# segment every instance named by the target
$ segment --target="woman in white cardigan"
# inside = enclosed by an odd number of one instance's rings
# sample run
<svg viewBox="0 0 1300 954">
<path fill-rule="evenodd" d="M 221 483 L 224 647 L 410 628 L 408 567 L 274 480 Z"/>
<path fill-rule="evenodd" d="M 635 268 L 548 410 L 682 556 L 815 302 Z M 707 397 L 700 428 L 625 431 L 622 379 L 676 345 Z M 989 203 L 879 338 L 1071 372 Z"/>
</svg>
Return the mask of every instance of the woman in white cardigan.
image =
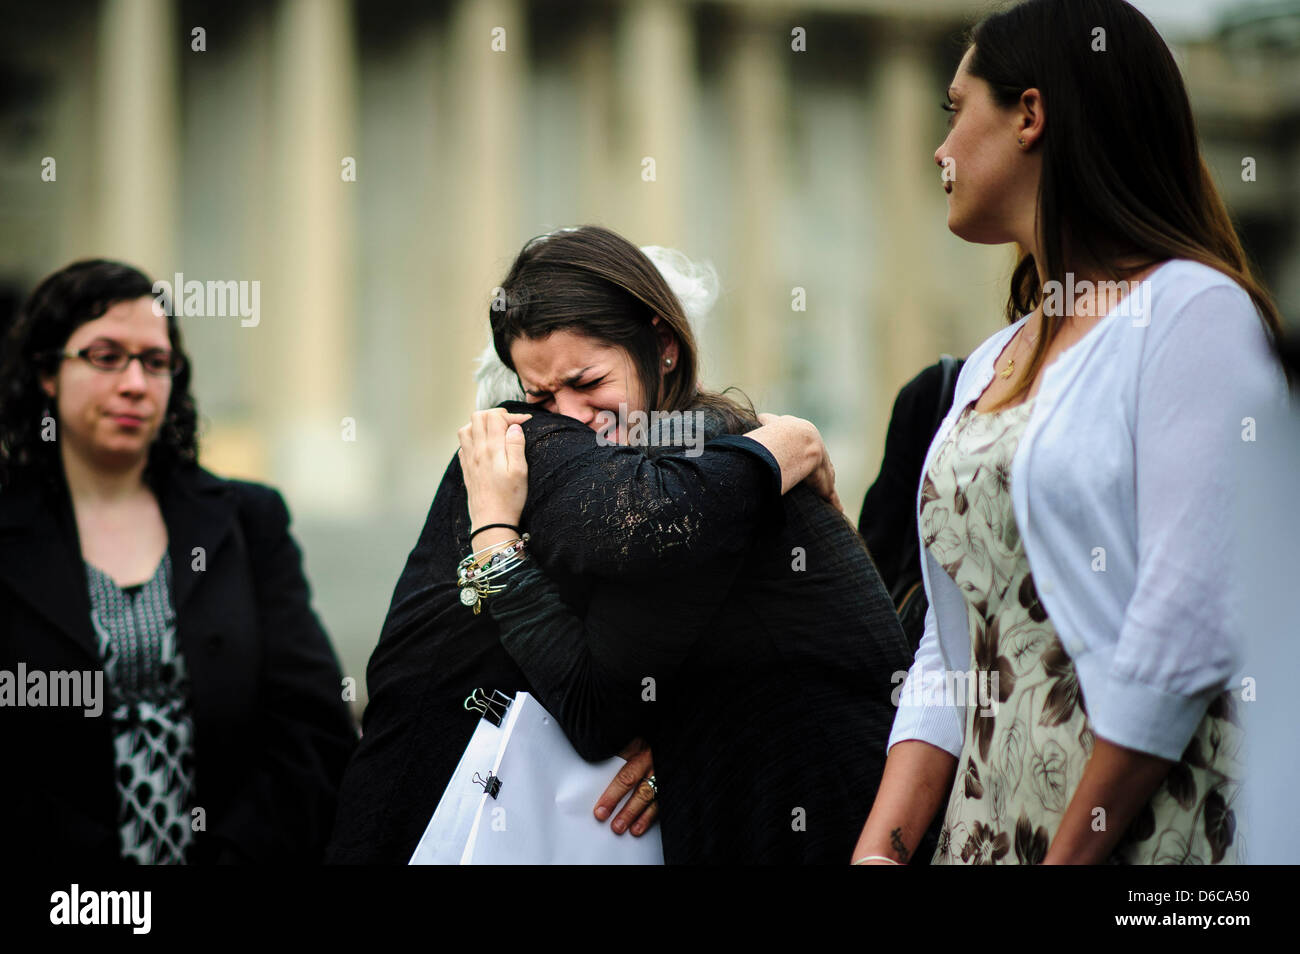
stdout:
<svg viewBox="0 0 1300 954">
<path fill-rule="evenodd" d="M 854 854 L 855 864 L 906 863 L 936 814 L 944 812 L 935 863 L 1226 863 L 1241 858 L 1238 645 L 1241 601 L 1229 581 L 1237 540 L 1232 514 L 1235 472 L 1255 441 L 1254 418 L 1285 400 L 1287 379 L 1270 345 L 1281 327 L 1275 307 L 1254 276 L 1201 157 L 1186 92 L 1171 54 L 1147 19 L 1122 0 L 1030 0 L 979 23 L 949 89 L 950 133 L 935 154 L 949 198 L 948 228 L 967 242 L 1020 245 L 1005 328 L 976 349 L 960 373 L 954 404 L 930 448 L 918 493 L 923 575 L 931 606 L 914 663 L 901 687 L 884 778 Z"/>
</svg>

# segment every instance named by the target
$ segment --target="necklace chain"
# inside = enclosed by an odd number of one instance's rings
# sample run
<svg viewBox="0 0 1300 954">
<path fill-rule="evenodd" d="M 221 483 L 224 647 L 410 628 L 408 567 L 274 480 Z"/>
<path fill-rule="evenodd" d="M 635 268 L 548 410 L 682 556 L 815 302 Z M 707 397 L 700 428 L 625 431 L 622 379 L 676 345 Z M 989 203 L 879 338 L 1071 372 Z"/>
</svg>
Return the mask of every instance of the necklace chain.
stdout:
<svg viewBox="0 0 1300 954">
<path fill-rule="evenodd" d="M 1005 379 L 1009 378 L 1014 373 L 1015 361 L 1014 357 L 1008 361 L 1007 366 L 997 375 Z M 1139 277 L 1127 279 L 1135 284 L 1139 281 L 1144 279 L 1154 270 L 1155 266 L 1151 266 L 1138 273 Z M 1028 344 L 1032 348 L 1039 335 L 1037 334 L 1028 340 Z M 1108 301 L 1111 308 L 1115 306 Z M 1041 318 L 1040 321 L 1040 330 L 1039 334 L 1041 334 Z M 1096 318 L 1095 312 L 1091 317 Z"/>
<path fill-rule="evenodd" d="M 1015 364 L 1015 360 L 1013 356 L 1008 363 L 999 376 L 1005 379 L 1009 379 L 1014 372 Z M 1028 344 L 1031 348 L 1039 335 L 1037 334 L 1028 339 Z M 1041 335 L 1041 327 L 1039 333 Z"/>
</svg>

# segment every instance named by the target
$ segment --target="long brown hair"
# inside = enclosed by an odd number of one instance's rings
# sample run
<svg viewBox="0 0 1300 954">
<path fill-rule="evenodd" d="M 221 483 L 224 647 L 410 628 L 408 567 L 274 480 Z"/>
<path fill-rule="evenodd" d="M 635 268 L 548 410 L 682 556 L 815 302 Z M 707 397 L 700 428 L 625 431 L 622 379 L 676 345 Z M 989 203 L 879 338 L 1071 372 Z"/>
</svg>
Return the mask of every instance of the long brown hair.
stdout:
<svg viewBox="0 0 1300 954">
<path fill-rule="evenodd" d="M 515 372 L 509 346 L 519 337 L 542 338 L 557 330 L 568 329 L 625 350 L 636 368 L 648 409 L 668 412 L 701 409 L 716 411 L 726 422 L 728 433 L 742 433 L 759 425 L 751 404 L 701 389 L 698 380 L 698 346 L 681 304 L 656 266 L 640 249 L 618 234 L 600 226 L 588 225 L 535 237 L 523 245 L 489 310 L 494 347 L 502 363 Z M 652 319 L 658 315 L 676 341 L 679 349 L 674 369 L 661 377 L 661 345 Z"/>
<path fill-rule="evenodd" d="M 1028 0 L 984 19 L 971 31 L 969 72 L 989 83 L 995 101 L 1004 108 L 1016 105 L 1025 89 L 1038 88 L 1049 113 L 1041 141 L 1042 167 L 1037 206 L 1042 263 L 1023 253 L 1012 275 L 1006 315 L 1009 324 L 1042 304 L 1039 271 L 1064 286 L 1068 267 L 1092 266 L 1112 280 L 1123 279 L 1119 263 L 1130 262 L 1134 272 L 1175 257 L 1195 261 L 1226 274 L 1251 296 L 1275 350 L 1283 327 L 1278 309 L 1252 267 L 1200 151 L 1193 116 L 1184 83 L 1170 50 L 1145 16 L 1123 0 Z M 1024 376 L 998 406 L 1009 404 L 1031 387 L 1050 345 L 1062 330 L 1062 316 L 1045 315 Z M 1105 52 L 1092 49 L 1099 37 L 1105 40 Z"/>
</svg>

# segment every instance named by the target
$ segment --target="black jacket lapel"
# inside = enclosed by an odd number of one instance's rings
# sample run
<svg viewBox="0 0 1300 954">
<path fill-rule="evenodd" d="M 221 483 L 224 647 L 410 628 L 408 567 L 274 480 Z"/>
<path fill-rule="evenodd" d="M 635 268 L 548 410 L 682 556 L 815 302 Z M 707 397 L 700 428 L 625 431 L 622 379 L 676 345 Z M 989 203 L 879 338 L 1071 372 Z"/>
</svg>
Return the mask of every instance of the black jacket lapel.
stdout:
<svg viewBox="0 0 1300 954">
<path fill-rule="evenodd" d="M 157 491 L 163 517 L 168 529 L 170 555 L 172 567 L 174 608 L 178 616 L 204 573 L 208 572 L 219 547 L 233 527 L 238 511 L 238 500 L 232 489 L 224 482 L 199 467 L 177 470 Z"/>
<path fill-rule="evenodd" d="M 91 623 L 88 585 L 70 499 L 65 491 L 24 487 L 0 492 L 0 576 L 17 595 L 98 661 L 99 653 Z M 234 524 L 238 509 L 237 496 L 224 482 L 198 467 L 185 467 L 154 485 L 169 538 L 168 547 L 172 565 L 174 609 L 179 614 Z"/>
<path fill-rule="evenodd" d="M 27 603 L 97 660 L 99 654 L 90 620 L 88 585 L 70 500 L 65 493 L 30 486 L 0 492 L 0 574 L 17 598 Z"/>
</svg>

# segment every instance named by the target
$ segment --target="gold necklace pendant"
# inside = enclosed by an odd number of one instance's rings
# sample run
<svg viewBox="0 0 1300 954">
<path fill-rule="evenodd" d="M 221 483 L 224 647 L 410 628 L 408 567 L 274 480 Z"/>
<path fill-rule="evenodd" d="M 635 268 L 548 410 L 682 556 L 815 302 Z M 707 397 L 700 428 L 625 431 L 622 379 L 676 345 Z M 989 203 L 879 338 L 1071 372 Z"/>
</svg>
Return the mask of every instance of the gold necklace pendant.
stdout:
<svg viewBox="0 0 1300 954">
<path fill-rule="evenodd" d="M 1014 372 L 1015 359 L 1011 358 L 1004 370 L 998 373 L 1001 378 L 1005 379 L 1009 379 Z M 1029 339 L 1028 343 L 1031 348 L 1039 335 L 1035 335 L 1032 339 Z M 1019 340 L 1019 336 L 1017 336 L 1017 341 Z"/>
</svg>

